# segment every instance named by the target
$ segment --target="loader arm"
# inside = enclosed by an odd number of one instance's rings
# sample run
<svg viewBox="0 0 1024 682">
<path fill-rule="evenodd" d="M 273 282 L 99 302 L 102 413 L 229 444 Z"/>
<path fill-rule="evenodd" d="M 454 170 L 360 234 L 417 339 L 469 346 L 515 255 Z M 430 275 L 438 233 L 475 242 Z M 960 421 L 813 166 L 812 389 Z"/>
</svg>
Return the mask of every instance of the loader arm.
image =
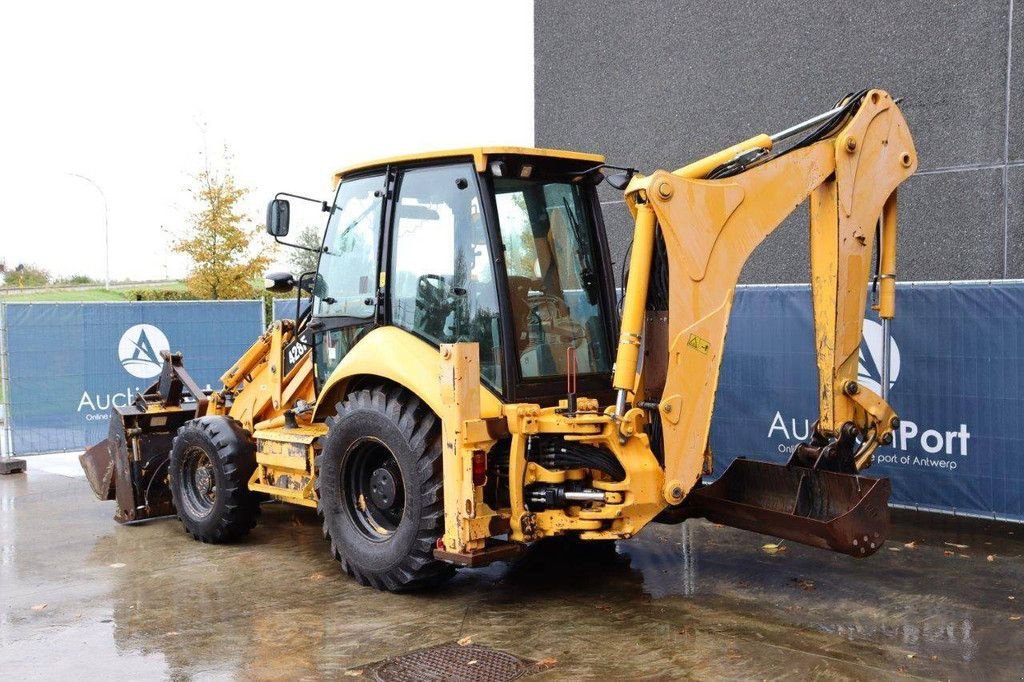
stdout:
<svg viewBox="0 0 1024 682">
<path fill-rule="evenodd" d="M 878 225 L 881 233 L 881 317 L 886 321 L 894 314 L 895 196 L 896 187 L 914 172 L 918 160 L 906 122 L 890 95 L 873 89 L 849 104 L 845 119 L 828 136 L 772 156 L 773 138 L 763 134 L 679 170 L 632 178 L 625 195 L 636 222 L 614 381 L 620 397 L 615 412 L 625 417 L 625 403 L 638 400 L 643 383 L 662 384 L 637 372 L 656 229 L 665 241 L 670 292 L 667 318 L 668 362 L 651 364 L 664 370 L 664 386 L 658 404 L 664 435 L 665 479 L 663 498 L 677 505 L 702 476 L 729 315 L 741 271 L 751 253 L 801 203 L 810 197 L 810 266 L 819 385 L 819 418 L 810 442 L 796 449 L 801 464 L 852 474 L 869 465 L 875 447 L 890 442 L 897 417 L 882 397 L 857 384 L 858 353 Z"/>
</svg>

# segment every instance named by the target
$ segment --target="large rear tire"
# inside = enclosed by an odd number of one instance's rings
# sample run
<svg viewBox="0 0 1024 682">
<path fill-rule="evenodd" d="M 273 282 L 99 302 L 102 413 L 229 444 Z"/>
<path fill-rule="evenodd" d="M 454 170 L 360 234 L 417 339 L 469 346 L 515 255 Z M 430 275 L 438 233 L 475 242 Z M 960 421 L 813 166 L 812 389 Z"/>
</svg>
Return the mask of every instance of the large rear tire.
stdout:
<svg viewBox="0 0 1024 682">
<path fill-rule="evenodd" d="M 250 435 L 237 421 L 225 416 L 208 416 L 186 422 L 178 431 L 173 441 L 169 466 L 171 495 L 176 512 L 186 531 L 197 540 L 207 543 L 223 543 L 237 540 L 246 535 L 256 524 L 260 511 L 258 495 L 249 491 L 247 485 L 256 465 L 255 446 Z"/>
<path fill-rule="evenodd" d="M 398 387 L 379 387 L 352 393 L 336 407 L 336 416 L 328 421 L 329 429 L 317 462 L 318 511 L 323 521 L 323 535 L 330 543 L 332 554 L 341 564 L 344 570 L 361 584 L 389 591 L 402 591 L 423 588 L 443 581 L 455 574 L 454 566 L 433 559 L 433 549 L 444 528 L 440 423 L 435 414 L 414 395 Z"/>
</svg>

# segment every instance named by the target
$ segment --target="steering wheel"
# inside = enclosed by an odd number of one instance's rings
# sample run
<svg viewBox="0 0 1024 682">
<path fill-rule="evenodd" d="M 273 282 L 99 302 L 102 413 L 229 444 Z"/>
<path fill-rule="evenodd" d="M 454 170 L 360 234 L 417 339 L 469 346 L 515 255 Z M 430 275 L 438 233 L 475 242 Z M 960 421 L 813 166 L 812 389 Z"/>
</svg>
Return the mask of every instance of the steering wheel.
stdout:
<svg viewBox="0 0 1024 682">
<path fill-rule="evenodd" d="M 560 341 L 565 342 L 589 338 L 585 325 L 573 318 L 567 304 L 562 298 L 547 294 L 531 295 L 528 300 L 530 305 L 530 319 L 533 325 L 542 328 L 546 324 L 547 328 L 544 332 L 544 336 L 551 334 Z M 542 311 L 546 309 L 546 315 L 542 315 Z"/>
<path fill-rule="evenodd" d="M 447 293 L 446 280 L 443 276 L 428 273 L 420 276 L 418 280 L 415 304 L 417 309 L 433 312 L 442 312 L 446 305 L 450 303 L 450 298 Z"/>
<path fill-rule="evenodd" d="M 562 298 L 557 296 L 543 293 L 530 295 L 527 300 L 532 317 L 540 318 L 546 318 L 548 325 L 554 325 L 557 320 L 565 319 L 569 317 L 568 306 Z"/>
<path fill-rule="evenodd" d="M 528 296 L 528 302 L 532 310 L 545 306 L 554 309 L 555 317 L 562 317 L 567 306 L 564 301 L 559 297 L 547 294 L 533 294 Z"/>
</svg>

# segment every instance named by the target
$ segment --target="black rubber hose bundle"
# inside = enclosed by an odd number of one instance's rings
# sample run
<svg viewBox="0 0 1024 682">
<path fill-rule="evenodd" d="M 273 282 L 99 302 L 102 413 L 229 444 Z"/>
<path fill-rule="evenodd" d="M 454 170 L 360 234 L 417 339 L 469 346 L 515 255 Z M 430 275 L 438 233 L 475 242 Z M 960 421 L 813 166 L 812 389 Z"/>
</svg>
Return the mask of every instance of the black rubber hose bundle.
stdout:
<svg viewBox="0 0 1024 682">
<path fill-rule="evenodd" d="M 563 440 L 559 438 L 536 438 L 531 441 L 531 445 L 526 458 L 550 470 L 557 470 L 586 468 L 595 469 L 607 474 L 616 482 L 624 480 L 627 474 L 618 459 L 609 451 L 593 446 Z"/>
<path fill-rule="evenodd" d="M 843 105 L 842 109 L 834 114 L 803 138 L 785 150 L 771 156 L 766 155 L 758 158 L 749 164 L 735 164 L 731 162 L 720 166 L 714 169 L 708 174 L 707 179 L 719 179 L 733 176 L 746 170 L 752 165 L 762 163 L 769 159 L 778 157 L 813 144 L 834 134 L 859 108 L 863 99 L 870 90 L 865 89 L 856 93 L 850 93 L 839 100 L 833 108 Z"/>
</svg>

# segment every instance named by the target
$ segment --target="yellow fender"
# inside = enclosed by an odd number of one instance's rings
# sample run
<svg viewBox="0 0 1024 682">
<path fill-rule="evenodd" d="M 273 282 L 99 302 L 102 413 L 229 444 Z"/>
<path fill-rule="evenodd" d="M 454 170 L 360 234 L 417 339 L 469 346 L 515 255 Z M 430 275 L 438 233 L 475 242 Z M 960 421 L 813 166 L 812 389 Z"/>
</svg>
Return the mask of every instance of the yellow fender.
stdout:
<svg viewBox="0 0 1024 682">
<path fill-rule="evenodd" d="M 314 421 L 321 421 L 334 414 L 336 404 L 346 393 L 349 382 L 355 377 L 374 376 L 394 382 L 415 394 L 437 414 L 443 414 L 440 384 L 441 359 L 439 350 L 408 331 L 392 326 L 375 328 L 356 343 L 330 375 L 320 392 L 314 414 Z M 481 418 L 498 417 L 502 415 L 502 403 L 488 388 L 480 386 Z"/>
</svg>

